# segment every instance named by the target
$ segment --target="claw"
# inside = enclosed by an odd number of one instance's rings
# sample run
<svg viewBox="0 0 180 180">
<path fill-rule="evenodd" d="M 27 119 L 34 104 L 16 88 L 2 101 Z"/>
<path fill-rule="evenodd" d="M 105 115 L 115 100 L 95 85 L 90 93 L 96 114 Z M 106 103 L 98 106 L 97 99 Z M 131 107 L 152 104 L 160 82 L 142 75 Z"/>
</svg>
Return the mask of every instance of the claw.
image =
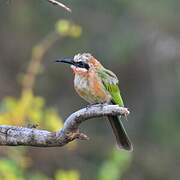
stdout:
<svg viewBox="0 0 180 180">
<path fill-rule="evenodd" d="M 92 106 L 98 105 L 98 103 L 91 103 L 93 104 L 89 104 L 86 106 L 86 110 L 87 110 Z"/>
</svg>

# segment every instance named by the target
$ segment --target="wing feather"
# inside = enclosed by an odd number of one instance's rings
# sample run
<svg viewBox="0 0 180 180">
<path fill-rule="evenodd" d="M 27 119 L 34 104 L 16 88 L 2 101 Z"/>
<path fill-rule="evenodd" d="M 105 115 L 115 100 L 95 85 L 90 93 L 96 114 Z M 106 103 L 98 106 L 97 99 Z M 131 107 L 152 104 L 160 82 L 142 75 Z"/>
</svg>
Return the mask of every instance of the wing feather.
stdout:
<svg viewBox="0 0 180 180">
<path fill-rule="evenodd" d="M 98 73 L 101 78 L 103 84 L 105 88 L 110 94 L 112 98 L 112 102 L 121 106 L 125 106 L 124 105 L 120 92 L 118 85 L 118 80 L 116 75 L 111 71 L 104 68 L 99 71 L 98 72 Z"/>
</svg>

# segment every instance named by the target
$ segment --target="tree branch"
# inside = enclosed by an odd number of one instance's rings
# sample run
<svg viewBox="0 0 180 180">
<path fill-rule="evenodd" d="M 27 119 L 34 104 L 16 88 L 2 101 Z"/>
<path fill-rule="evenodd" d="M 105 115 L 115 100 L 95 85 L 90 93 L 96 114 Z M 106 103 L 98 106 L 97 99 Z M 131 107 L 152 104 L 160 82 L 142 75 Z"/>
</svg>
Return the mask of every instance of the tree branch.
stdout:
<svg viewBox="0 0 180 180">
<path fill-rule="evenodd" d="M 89 107 L 81 109 L 75 112 L 68 117 L 65 122 L 63 128 L 56 132 L 50 132 L 45 130 L 41 130 L 32 128 L 20 127 L 13 126 L 3 125 L 0 126 L 0 145 L 15 146 L 23 145 L 24 146 L 48 147 L 53 147 L 62 146 L 76 139 L 88 140 L 87 139 L 89 138 L 84 134 L 79 132 L 79 128 L 80 124 L 86 120 L 91 119 L 96 117 L 100 117 L 110 115 L 118 115 L 127 116 L 129 113 L 128 109 L 123 107 L 119 107 L 118 105 L 108 105 L 96 104 L 98 105 L 93 105 Z"/>
<path fill-rule="evenodd" d="M 49 2 L 53 4 L 61 7 L 70 12 L 71 12 L 71 9 L 62 3 L 55 0 L 48 0 Z"/>
</svg>

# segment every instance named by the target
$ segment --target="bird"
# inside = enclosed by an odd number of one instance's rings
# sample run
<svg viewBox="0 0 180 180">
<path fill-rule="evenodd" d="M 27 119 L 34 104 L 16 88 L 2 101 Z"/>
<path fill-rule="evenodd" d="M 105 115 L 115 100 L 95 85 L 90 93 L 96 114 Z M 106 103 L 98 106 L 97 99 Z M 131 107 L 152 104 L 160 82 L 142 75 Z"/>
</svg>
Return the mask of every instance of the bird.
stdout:
<svg viewBox="0 0 180 180">
<path fill-rule="evenodd" d="M 74 87 L 79 96 L 83 98 L 86 101 L 91 104 L 94 104 L 98 103 L 102 104 L 106 103 L 116 105 L 120 105 L 118 106 L 124 107 L 124 103 L 118 86 L 119 82 L 117 76 L 111 71 L 107 69 L 94 57 L 89 53 L 84 53 L 80 54 L 80 53 L 72 57 L 64 58 L 56 60 L 56 62 L 64 63 L 69 64 L 73 71 L 74 75 Z M 108 118 L 109 121 L 113 130 L 113 132 L 115 136 L 118 148 L 123 149 L 128 151 L 132 151 L 133 150 L 133 146 L 130 139 L 129 138 L 120 118 L 122 117 L 118 116 L 115 116 L 109 115 Z"/>
</svg>

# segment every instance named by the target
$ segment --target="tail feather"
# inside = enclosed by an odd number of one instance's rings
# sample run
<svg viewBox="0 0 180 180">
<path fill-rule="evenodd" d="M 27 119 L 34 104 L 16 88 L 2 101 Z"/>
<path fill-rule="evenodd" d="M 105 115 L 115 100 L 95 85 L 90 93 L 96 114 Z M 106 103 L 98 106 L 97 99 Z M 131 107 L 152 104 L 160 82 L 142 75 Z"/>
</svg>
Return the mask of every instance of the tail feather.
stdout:
<svg viewBox="0 0 180 180">
<path fill-rule="evenodd" d="M 133 149 L 132 143 L 131 142 L 120 119 L 119 116 L 108 116 L 109 121 L 112 127 L 114 134 L 116 138 L 117 144 L 120 149 L 124 149 L 130 151 L 134 150 Z"/>
</svg>

